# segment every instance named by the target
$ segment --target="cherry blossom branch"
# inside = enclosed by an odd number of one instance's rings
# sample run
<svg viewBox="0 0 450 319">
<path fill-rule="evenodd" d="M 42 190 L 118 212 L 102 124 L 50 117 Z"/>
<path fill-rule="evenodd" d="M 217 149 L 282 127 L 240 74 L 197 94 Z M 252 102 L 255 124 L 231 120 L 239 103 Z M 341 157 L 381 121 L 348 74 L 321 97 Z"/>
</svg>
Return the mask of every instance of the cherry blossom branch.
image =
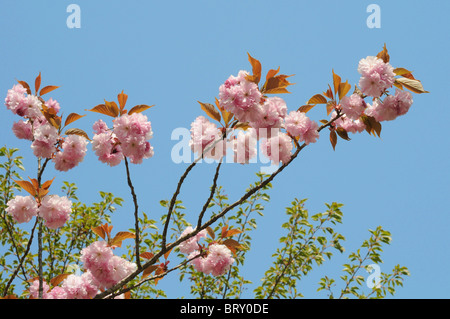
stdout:
<svg viewBox="0 0 450 319">
<path fill-rule="evenodd" d="M 117 296 L 130 291 L 138 287 L 147 282 L 162 278 L 166 276 L 167 274 L 184 266 L 188 263 L 200 257 L 202 255 L 201 253 L 191 258 L 186 260 L 174 267 L 170 269 L 169 269 L 163 273 L 144 279 L 140 281 L 134 285 L 129 287 L 124 287 L 121 289 L 113 293 L 106 298 L 104 299 L 111 299 Z"/>
<path fill-rule="evenodd" d="M 164 244 L 161 250 L 157 253 L 139 269 L 134 272 L 115 285 L 104 291 L 96 295 L 93 299 L 102 299 L 108 296 L 124 286 L 140 274 L 145 269 L 157 262 L 157 260 L 167 252 L 176 247 L 183 242 L 193 237 L 203 230 L 215 223 L 219 219 L 221 218 L 231 210 L 240 205 L 247 199 L 255 193 L 266 186 L 294 160 L 298 155 L 308 144 L 304 143 L 301 146 L 294 138 L 293 140 L 296 146 L 296 151 L 292 154 L 290 159 L 286 163 L 282 164 L 279 168 L 266 179 L 256 186 L 251 189 L 238 200 L 225 208 L 218 214 L 214 216 L 200 227 L 195 228 L 193 231 L 181 237 L 174 242 L 168 245 L 165 244 L 165 239 L 169 217 L 169 214 L 167 217 L 165 231 L 163 234 L 163 238 Z M 188 167 L 177 185 L 177 190 L 172 198 L 173 203 L 172 208 L 184 180 L 192 168 L 193 168 L 200 158 L 199 158 Z M 342 113 L 338 110 L 336 116 L 332 119 L 318 128 L 318 132 L 332 125 L 332 123 L 341 117 Z"/>
<path fill-rule="evenodd" d="M 124 160 L 126 168 L 127 178 L 128 185 L 131 191 L 135 209 L 134 213 L 135 219 L 135 251 L 136 263 L 139 270 L 141 268 L 140 257 L 140 247 L 139 249 L 140 241 L 139 219 L 138 212 L 138 206 L 137 197 L 131 180 L 129 168 L 128 161 L 126 156 L 124 156 Z"/>
<path fill-rule="evenodd" d="M 204 214 L 206 211 L 214 195 L 215 191 L 217 187 L 217 182 L 219 174 L 220 169 L 222 164 L 222 161 L 223 157 L 222 157 L 218 165 L 217 164 L 215 175 L 213 181 L 213 185 L 212 185 L 209 197 L 205 203 L 202 210 L 199 215 L 197 226 L 197 228 L 201 227 L 201 225 Z"/>
<path fill-rule="evenodd" d="M 21 258 L 14 272 L 8 282 L 6 286 L 4 291 L 3 296 L 6 296 L 9 289 L 13 281 L 17 275 L 20 268 L 22 268 L 24 262 L 26 257 L 28 256 L 28 252 L 30 251 L 36 227 L 38 223 L 38 219 L 36 219 L 36 221 L 31 231 L 30 237 L 28 241 L 27 246 L 24 253 Z"/>
</svg>

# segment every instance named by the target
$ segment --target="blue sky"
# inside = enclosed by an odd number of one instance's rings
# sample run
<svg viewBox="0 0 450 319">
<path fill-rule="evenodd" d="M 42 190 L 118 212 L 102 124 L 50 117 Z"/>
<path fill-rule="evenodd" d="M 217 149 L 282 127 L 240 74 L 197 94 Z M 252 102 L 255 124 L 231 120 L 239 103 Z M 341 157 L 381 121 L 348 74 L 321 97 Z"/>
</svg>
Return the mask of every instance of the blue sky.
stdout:
<svg viewBox="0 0 450 319">
<path fill-rule="evenodd" d="M 17 79 L 32 83 L 38 73 L 42 72 L 43 85 L 62 86 L 51 94 L 60 104 L 65 113 L 88 114 L 84 110 L 108 100 L 114 100 L 123 89 L 128 96 L 128 105 L 147 104 L 156 106 L 146 112 L 153 125 L 155 157 L 133 167 L 131 172 L 142 210 L 157 219 L 164 212 L 159 205 L 159 200 L 169 198 L 187 164 L 174 164 L 169 154 L 176 141 L 171 140 L 172 129 L 186 127 L 199 115 L 204 115 L 196 101 L 213 102 L 222 81 L 242 69 L 250 70 L 247 52 L 262 62 L 263 73 L 280 66 L 280 73 L 293 74 L 291 94 L 283 95 L 290 111 L 296 109 L 313 95 L 322 92 L 331 81 L 331 69 L 354 85 L 360 79 L 356 69 L 359 59 L 377 54 L 386 42 L 393 66 L 409 68 L 431 94 L 414 95 L 414 104 L 406 116 L 384 124 L 381 139 L 365 134 L 353 135 L 350 142 L 340 140 L 334 152 L 323 133 L 318 142 L 305 149 L 294 163 L 275 180 L 271 203 L 267 205 L 264 218 L 259 219 L 252 250 L 245 270 L 249 279 L 257 284 L 270 263 L 270 256 L 276 248 L 281 225 L 285 220 L 284 208 L 295 198 L 308 198 L 307 207 L 311 212 L 323 211 L 325 202 L 337 201 L 344 204 L 344 224 L 338 229 L 346 238 L 346 252 L 319 269 L 301 284 L 300 290 L 309 298 L 327 297 L 316 292 L 318 280 L 325 275 L 338 278 L 348 253 L 357 248 L 368 235 L 367 230 L 381 225 L 392 233 L 393 243 L 385 249 L 381 271 L 389 272 L 396 264 L 407 266 L 412 274 L 395 296 L 399 298 L 447 298 L 450 281 L 449 233 L 450 213 L 447 203 L 449 192 L 449 146 L 447 118 L 450 114 L 445 96 L 448 83 L 449 25 L 447 16 L 450 6 L 448 1 L 196 1 L 3 1 L 0 5 L 0 37 L 2 44 L 0 55 L 0 88 L 5 96 Z M 64 180 L 75 182 L 79 188 L 79 198 L 88 203 L 97 201 L 99 190 L 112 192 L 128 201 L 116 214 L 114 229 L 121 230 L 129 225 L 132 207 L 123 165 L 112 168 L 100 163 L 91 150 L 79 167 L 66 173 L 47 170 L 47 179 L 56 177 L 54 185 L 61 185 Z M 189 177 L 180 197 L 194 214 L 207 196 L 214 166 L 202 163 Z M 254 180 L 260 165 L 227 165 L 219 180 L 233 200 Z M 11 131 L 12 122 L 19 120 L 3 107 L 0 111 L 0 144 L 20 148 L 29 174 L 34 174 L 36 164 L 28 143 L 15 138 Z M 69 29 L 66 24 L 67 6 L 76 3 L 81 9 L 81 28 Z M 381 29 L 367 28 L 367 6 L 374 3 L 381 7 Z M 91 125 L 99 116 L 90 113 L 75 125 L 92 135 Z M 178 279 L 161 281 L 161 288 L 166 289 L 171 297 L 179 297 L 177 291 Z M 310 112 L 311 119 L 319 120 L 326 115 L 318 108 Z"/>
</svg>

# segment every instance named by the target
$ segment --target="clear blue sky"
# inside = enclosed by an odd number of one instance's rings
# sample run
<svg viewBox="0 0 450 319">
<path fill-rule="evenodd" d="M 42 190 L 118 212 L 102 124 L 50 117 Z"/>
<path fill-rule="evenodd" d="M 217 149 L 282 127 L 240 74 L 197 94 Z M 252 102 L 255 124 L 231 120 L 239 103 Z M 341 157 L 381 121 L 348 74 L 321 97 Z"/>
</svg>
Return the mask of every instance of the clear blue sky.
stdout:
<svg viewBox="0 0 450 319">
<path fill-rule="evenodd" d="M 262 62 L 263 72 L 281 66 L 281 73 L 294 75 L 290 95 L 283 95 L 290 111 L 296 109 L 316 93 L 322 92 L 331 80 L 331 69 L 354 85 L 358 81 L 357 64 L 360 59 L 378 53 L 386 42 L 393 66 L 409 68 L 431 94 L 414 95 L 414 104 L 406 116 L 384 124 L 381 139 L 362 134 L 352 136 L 351 142 L 339 141 L 336 151 L 332 150 L 326 135 L 321 136 L 319 142 L 305 149 L 293 165 L 275 180 L 270 202 L 254 236 L 255 241 L 245 269 L 249 279 L 257 283 L 270 263 L 270 256 L 276 247 L 281 224 L 285 219 L 284 209 L 294 197 L 308 198 L 307 206 L 311 212 L 323 211 L 325 202 L 337 201 L 344 204 L 344 224 L 338 228 L 347 239 L 345 246 L 347 251 L 313 273 L 310 279 L 304 281 L 300 290 L 309 298 L 326 297 L 315 292 L 318 280 L 325 275 L 338 278 L 347 254 L 359 246 L 368 236 L 367 230 L 381 225 L 392 233 L 394 242 L 384 251 L 382 271 L 388 272 L 397 264 L 407 266 L 412 274 L 395 296 L 401 298 L 448 298 L 450 260 L 449 253 L 449 158 L 448 119 L 450 114 L 446 95 L 449 82 L 449 23 L 450 1 L 187 1 L 2 1 L 0 5 L 0 89 L 4 97 L 17 79 L 31 82 L 42 71 L 43 84 L 62 86 L 51 95 L 59 101 L 66 115 L 72 112 L 87 114 L 84 110 L 116 97 L 121 90 L 129 95 L 128 104 L 156 104 L 154 108 L 145 112 L 153 124 L 155 157 L 138 166 L 134 165 L 131 171 L 142 210 L 158 219 L 163 212 L 158 201 L 170 197 L 187 164 L 173 164 L 169 154 L 175 142 L 170 139 L 173 128 L 186 127 L 202 112 L 196 100 L 212 103 L 223 80 L 242 69 L 249 69 L 247 51 Z M 79 198 L 88 203 L 96 201 L 99 190 L 110 191 L 127 200 L 126 205 L 116 213 L 114 226 L 117 231 L 129 226 L 132 208 L 123 165 L 111 168 L 99 162 L 89 147 L 89 153 L 79 167 L 65 174 L 47 170 L 48 180 L 56 176 L 54 186 L 68 180 L 79 186 Z M 207 196 L 214 166 L 204 164 L 196 168 L 183 191 L 181 198 L 194 215 Z M 259 166 L 226 165 L 219 181 L 233 200 L 252 182 Z M 3 107 L 0 111 L 0 145 L 19 147 L 29 174 L 33 175 L 36 165 L 27 142 L 16 140 L 10 126 L 18 119 Z M 67 5 L 77 3 L 81 9 L 81 29 L 69 29 L 66 25 Z M 366 26 L 367 5 L 377 3 L 381 9 L 381 29 L 371 29 Z M 99 116 L 91 112 L 76 125 L 92 134 L 91 125 Z M 161 288 L 167 289 L 170 297 L 177 297 L 177 275 L 173 280 L 161 281 Z M 310 116 L 317 121 L 324 117 L 323 111 L 313 110 Z"/>
</svg>

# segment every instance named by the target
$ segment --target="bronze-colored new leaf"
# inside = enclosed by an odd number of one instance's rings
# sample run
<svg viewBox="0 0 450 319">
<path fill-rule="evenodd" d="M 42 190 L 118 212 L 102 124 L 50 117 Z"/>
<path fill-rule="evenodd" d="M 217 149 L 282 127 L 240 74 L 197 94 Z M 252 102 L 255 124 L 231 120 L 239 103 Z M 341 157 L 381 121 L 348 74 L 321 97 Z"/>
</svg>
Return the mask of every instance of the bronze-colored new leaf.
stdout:
<svg viewBox="0 0 450 319">
<path fill-rule="evenodd" d="M 339 136 L 340 137 L 345 140 L 349 141 L 351 140 L 348 135 L 347 131 L 343 128 L 342 127 L 338 127 L 337 129 L 336 127 L 336 132 Z"/>
<path fill-rule="evenodd" d="M 101 226 L 93 227 L 92 226 L 91 230 L 100 237 L 105 240 L 106 236 L 106 233 L 104 228 L 102 224 Z"/>
<path fill-rule="evenodd" d="M 383 49 L 383 50 L 378 53 L 377 56 L 377 57 L 381 59 L 386 63 L 388 63 L 390 59 L 390 57 L 387 50 L 386 45 L 385 43 Z"/>
<path fill-rule="evenodd" d="M 399 83 L 405 87 L 409 90 L 415 93 L 421 94 L 422 93 L 430 93 L 424 89 L 422 84 L 419 80 L 407 78 L 405 77 L 399 77 L 401 78 L 396 78 L 396 80 L 395 81 Z"/>
<path fill-rule="evenodd" d="M 250 63 L 252 67 L 252 75 L 247 75 L 246 79 L 257 84 L 259 84 L 259 82 L 261 78 L 262 67 L 260 61 L 254 58 L 248 53 L 248 58 Z"/>
<path fill-rule="evenodd" d="M 234 255 L 236 254 L 236 250 L 238 249 L 242 249 L 242 245 L 239 244 L 236 240 L 232 239 L 226 239 L 223 243 Z"/>
<path fill-rule="evenodd" d="M 307 104 L 325 104 L 327 103 L 327 99 L 322 95 L 320 94 L 316 94 L 307 101 Z"/>
<path fill-rule="evenodd" d="M 351 88 L 351 84 L 348 83 L 348 79 L 346 82 L 340 84 L 338 92 L 339 98 L 340 100 L 348 93 Z"/>
<path fill-rule="evenodd" d="M 116 116 L 116 113 L 104 104 L 100 104 L 87 111 L 95 112 L 109 116 L 114 117 Z"/>
<path fill-rule="evenodd" d="M 208 226 L 206 229 L 209 235 L 212 239 L 215 239 L 215 234 L 212 228 Z"/>
<path fill-rule="evenodd" d="M 291 85 L 294 85 L 286 79 L 290 77 L 293 75 L 277 75 L 279 76 L 274 76 L 267 79 L 262 89 L 263 93 L 268 94 L 290 93 L 286 88 Z"/>
<path fill-rule="evenodd" d="M 304 105 L 300 107 L 299 107 L 297 111 L 301 112 L 306 113 L 316 106 L 316 104 L 306 104 L 308 105 Z"/>
<path fill-rule="evenodd" d="M 35 83 L 35 92 L 37 96 L 37 93 L 39 90 L 41 83 L 41 71 L 37 77 L 36 76 Z"/>
<path fill-rule="evenodd" d="M 144 252 L 140 254 L 140 258 L 141 257 L 148 260 L 154 257 L 154 254 L 150 252 Z"/>
<path fill-rule="evenodd" d="M 87 139 L 88 140 L 90 140 L 86 132 L 81 129 L 76 128 L 72 128 L 65 131 L 66 136 L 67 135 L 78 135 L 83 137 Z"/>
<path fill-rule="evenodd" d="M 30 194 L 30 195 L 35 196 L 37 195 L 37 191 L 31 182 L 19 180 L 14 180 L 15 183 L 19 185 L 19 186 Z"/>
<path fill-rule="evenodd" d="M 55 178 L 56 177 L 52 178 L 54 179 L 48 180 L 42 184 L 41 188 L 44 189 L 49 189 L 49 188 L 54 180 Z"/>
<path fill-rule="evenodd" d="M 330 133 L 330 141 L 333 148 L 334 151 L 337 143 L 337 135 L 335 131 L 336 130 L 331 130 Z"/>
<path fill-rule="evenodd" d="M 83 117 L 87 115 L 80 115 L 76 113 L 70 113 L 67 117 L 65 121 L 64 127 L 65 126 L 66 126 Z"/>
<path fill-rule="evenodd" d="M 341 77 L 334 73 L 334 70 L 332 70 L 333 79 L 334 91 L 336 96 L 338 93 L 341 82 Z"/>
<path fill-rule="evenodd" d="M 148 105 L 140 104 L 142 105 L 137 105 L 131 108 L 128 113 L 130 115 L 134 113 L 140 113 L 148 109 L 149 109 L 155 105 Z"/>
<path fill-rule="evenodd" d="M 24 81 L 18 81 L 20 80 L 16 81 L 23 86 L 27 91 L 28 92 L 26 93 L 31 95 L 32 93 L 30 87 L 28 83 Z"/>
<path fill-rule="evenodd" d="M 363 122 L 365 124 L 365 128 L 368 133 L 371 134 L 376 135 L 379 137 L 380 137 L 382 128 L 381 123 L 376 120 L 373 117 L 365 115 L 362 115 L 360 118 Z"/>
<path fill-rule="evenodd" d="M 125 107 L 128 96 L 128 95 L 123 93 L 123 89 L 122 91 L 119 95 L 118 93 L 118 100 L 120 108 L 120 110 L 123 110 L 124 106 Z"/>
<path fill-rule="evenodd" d="M 142 277 L 143 279 L 145 278 L 157 269 L 158 269 L 158 266 L 154 265 L 152 265 L 148 266 L 148 267 L 144 269 Z"/>
<path fill-rule="evenodd" d="M 211 104 L 209 103 L 203 103 L 199 101 L 196 101 L 201 105 L 201 109 L 211 118 L 219 122 L 220 122 L 221 118 L 220 112 Z"/>
<path fill-rule="evenodd" d="M 222 235 L 222 238 L 229 237 L 231 237 L 237 234 L 243 233 L 242 232 L 242 231 L 238 229 L 230 229 L 226 230 Z"/>
<path fill-rule="evenodd" d="M 46 94 L 60 87 L 58 86 L 46 86 L 40 90 L 39 95 L 41 96 Z"/>
<path fill-rule="evenodd" d="M 130 232 L 126 232 L 122 231 L 124 232 L 119 232 L 110 240 L 109 245 L 114 246 L 121 247 L 123 239 L 124 240 L 130 238 L 135 238 L 135 234 L 134 234 Z"/>
<path fill-rule="evenodd" d="M 50 282 L 52 286 L 56 286 L 58 285 L 66 279 L 70 274 L 71 273 L 65 273 L 58 275 L 50 280 Z"/>
</svg>

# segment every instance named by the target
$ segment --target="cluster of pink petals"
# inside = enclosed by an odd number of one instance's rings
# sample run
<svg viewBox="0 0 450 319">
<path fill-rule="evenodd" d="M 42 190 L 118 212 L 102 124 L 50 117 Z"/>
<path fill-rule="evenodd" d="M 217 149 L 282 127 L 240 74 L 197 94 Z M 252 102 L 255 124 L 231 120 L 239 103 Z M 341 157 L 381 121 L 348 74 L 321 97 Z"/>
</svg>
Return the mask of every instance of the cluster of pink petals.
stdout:
<svg viewBox="0 0 450 319">
<path fill-rule="evenodd" d="M 100 291 L 94 279 L 89 271 L 88 271 L 80 275 L 71 274 L 66 278 L 64 279 L 60 286 L 56 286 L 52 288 L 44 281 L 43 284 L 43 290 L 42 299 L 91 299 Z M 30 286 L 29 290 L 31 298 L 38 299 L 39 297 L 39 280 L 35 280 Z"/>
<path fill-rule="evenodd" d="M 346 132 L 351 133 L 360 133 L 365 130 L 365 125 L 361 119 L 359 118 L 355 120 L 354 120 L 350 118 L 345 114 L 333 122 L 333 125 L 337 128 L 339 127 L 344 129 Z M 335 111 L 331 115 L 331 119 L 335 118 L 337 115 Z"/>
<path fill-rule="evenodd" d="M 269 158 L 273 163 L 277 164 L 281 161 L 285 165 L 291 158 L 293 146 L 291 137 L 287 134 L 283 132 L 280 132 L 276 135 L 274 135 L 269 138 L 263 140 L 261 145 L 263 154 Z"/>
<path fill-rule="evenodd" d="M 153 148 L 148 141 L 153 135 L 151 125 L 146 116 L 140 113 L 134 113 L 130 115 L 125 114 L 113 120 L 113 128 L 109 129 L 106 123 L 101 120 L 96 121 L 93 126 L 94 134 L 92 141 L 92 147 L 101 162 L 106 163 L 111 166 L 117 166 L 125 157 L 129 158 L 131 163 L 138 164 L 142 163 L 143 159 L 152 157 L 154 154 Z"/>
<path fill-rule="evenodd" d="M 287 114 L 287 107 L 285 102 L 282 98 L 276 97 L 271 97 L 266 99 L 262 105 L 258 105 L 254 106 L 255 112 L 254 116 L 252 116 L 253 120 L 249 122 L 250 126 L 256 129 L 264 128 L 268 129 L 273 128 L 281 128 L 283 124 L 283 121 Z"/>
<path fill-rule="evenodd" d="M 178 246 L 180 250 L 180 252 L 185 254 L 189 254 L 199 249 L 198 241 L 202 238 L 206 238 L 207 236 L 207 232 L 206 230 L 202 230 L 194 236 L 184 241 Z M 195 230 L 190 226 L 188 226 L 182 233 L 179 238 L 181 238 L 193 232 Z"/>
<path fill-rule="evenodd" d="M 34 155 L 41 158 L 53 159 L 56 169 L 60 171 L 67 171 L 78 165 L 85 158 L 86 150 L 87 140 L 81 136 L 75 135 L 70 135 L 64 139 L 60 136 L 58 130 L 48 122 L 42 113 L 42 102 L 36 95 L 26 94 L 26 89 L 19 83 L 9 90 L 5 99 L 5 104 L 13 113 L 25 118 L 14 123 L 12 128 L 13 132 L 17 138 L 32 141 L 31 146 Z M 51 98 L 45 102 L 46 107 L 53 110 L 56 115 L 60 110 L 60 104 L 55 100 Z M 61 147 L 57 146 L 62 143 Z"/>
<path fill-rule="evenodd" d="M 248 164 L 252 159 L 256 157 L 257 153 L 257 134 L 255 128 L 249 128 L 245 131 L 240 130 L 237 135 L 233 142 L 234 162 L 242 164 Z"/>
<path fill-rule="evenodd" d="M 5 211 L 9 213 L 17 223 L 25 223 L 29 222 L 32 218 L 38 214 L 38 206 L 36 202 L 33 197 L 29 196 L 23 196 L 17 195 L 12 199 L 8 201 Z"/>
<path fill-rule="evenodd" d="M 45 221 L 46 226 L 52 229 L 56 229 L 63 226 L 70 218 L 70 214 L 72 210 L 72 202 L 65 196 L 61 197 L 57 195 L 47 195 L 42 199 L 41 204 L 39 208 L 39 214 Z"/>
<path fill-rule="evenodd" d="M 400 90 L 396 90 L 395 95 L 389 95 L 382 101 L 378 99 L 374 100 L 373 104 L 368 106 L 365 113 L 370 116 L 374 117 L 378 121 L 388 121 L 396 119 L 399 116 L 406 114 L 409 110 L 413 102 L 412 96 L 410 92 Z"/>
<path fill-rule="evenodd" d="M 319 138 L 318 125 L 315 121 L 313 121 L 309 118 L 308 118 L 304 112 L 296 111 L 291 111 L 285 120 L 285 126 L 286 130 L 290 135 L 295 137 L 299 137 L 299 140 L 307 144 L 314 143 Z"/>
<path fill-rule="evenodd" d="M 198 116 L 191 124 L 191 140 L 189 141 L 189 145 L 194 153 L 203 154 L 204 157 L 214 159 L 219 159 L 226 154 L 226 142 L 222 140 L 222 136 L 221 131 L 217 128 L 216 124 L 212 123 L 207 119 L 203 116 Z"/>
<path fill-rule="evenodd" d="M 52 158 L 52 154 L 56 152 L 56 144 L 59 138 L 58 130 L 53 126 L 48 123 L 37 126 L 34 130 L 34 139 L 31 145 L 33 152 L 36 157 L 47 158 Z"/>
<path fill-rule="evenodd" d="M 60 197 L 57 195 L 48 195 L 43 198 L 39 206 L 38 205 L 32 196 L 21 196 L 19 195 L 8 201 L 6 210 L 13 218 L 18 223 L 25 223 L 30 221 L 33 217 L 38 215 L 44 219 L 47 227 L 54 229 L 61 227 L 69 220 L 70 216 L 72 203 L 67 197 Z"/>
<path fill-rule="evenodd" d="M 241 122 L 252 122 L 259 111 L 258 106 L 260 103 L 262 95 L 258 88 L 257 84 L 246 80 L 248 72 L 241 70 L 237 77 L 231 75 L 219 88 L 219 103 L 228 111 L 234 114 L 237 119 Z"/>
<path fill-rule="evenodd" d="M 55 164 L 55 169 L 62 171 L 67 171 L 73 168 L 83 161 L 87 151 L 87 147 L 88 141 L 84 137 L 77 135 L 72 134 L 66 137 L 62 145 L 62 151 L 58 151 L 53 157 L 53 160 Z"/>
<path fill-rule="evenodd" d="M 361 75 L 359 82 L 359 86 L 363 94 L 374 97 L 380 97 L 386 89 L 391 88 L 395 80 L 395 76 L 394 69 L 389 63 L 385 63 L 382 59 L 373 56 L 369 56 L 366 58 L 360 60 L 358 67 L 358 71 Z"/>
<path fill-rule="evenodd" d="M 343 113 L 349 118 L 353 120 L 357 120 L 364 112 L 366 107 L 366 103 L 362 97 L 358 94 L 355 93 L 351 95 L 343 97 L 340 103 Z"/>
<path fill-rule="evenodd" d="M 114 255 L 111 247 L 107 245 L 107 243 L 103 241 L 98 241 L 85 248 L 81 252 L 81 260 L 84 264 L 84 268 L 89 271 L 99 288 L 109 288 L 119 282 L 137 269 L 136 264 Z"/>
<path fill-rule="evenodd" d="M 220 276 L 224 274 L 229 270 L 231 266 L 235 261 L 230 250 L 227 246 L 220 244 L 214 243 L 208 246 L 208 250 L 205 257 L 204 255 L 191 260 L 191 263 L 197 271 L 202 272 L 205 274 L 211 274 L 214 276 Z M 201 254 L 199 251 L 194 251 L 188 256 L 189 260 Z"/>
</svg>

